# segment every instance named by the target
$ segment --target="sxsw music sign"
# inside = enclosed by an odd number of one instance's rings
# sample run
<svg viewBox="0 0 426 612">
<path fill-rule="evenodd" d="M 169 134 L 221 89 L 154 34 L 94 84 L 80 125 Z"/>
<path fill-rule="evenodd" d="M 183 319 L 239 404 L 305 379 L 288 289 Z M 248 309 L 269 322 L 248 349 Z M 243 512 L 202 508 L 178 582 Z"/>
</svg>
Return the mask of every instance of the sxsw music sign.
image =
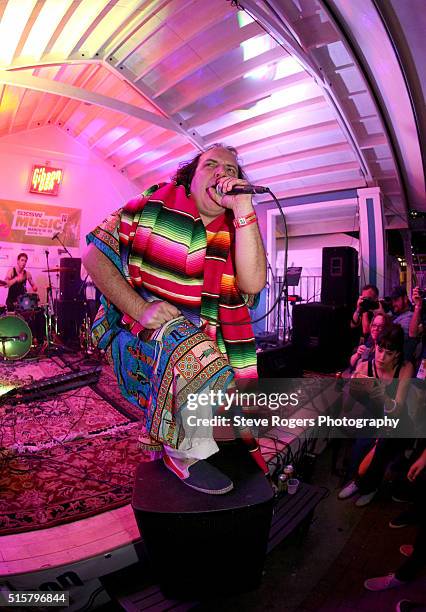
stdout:
<svg viewBox="0 0 426 612">
<path fill-rule="evenodd" d="M 80 243 L 80 231 L 81 209 L 72 208 L 35 202 L 23 202 L 0 199 L 0 240 L 28 244 L 51 245 L 51 238 L 59 232 L 62 242 L 68 247 L 78 247 Z"/>
<path fill-rule="evenodd" d="M 11 227 L 12 230 L 22 231 L 25 237 L 32 236 L 43 236 L 51 239 L 55 233 L 62 233 L 68 220 L 68 215 L 63 213 L 56 214 L 56 211 L 47 210 L 43 211 L 37 210 L 33 210 L 26 208 L 16 208 L 14 212 Z"/>
<path fill-rule="evenodd" d="M 35 193 L 54 196 L 58 195 L 59 189 L 63 176 L 63 170 L 59 168 L 55 168 L 44 165 L 34 165 L 31 172 L 30 181 L 30 187 L 29 189 L 30 193 Z"/>
</svg>

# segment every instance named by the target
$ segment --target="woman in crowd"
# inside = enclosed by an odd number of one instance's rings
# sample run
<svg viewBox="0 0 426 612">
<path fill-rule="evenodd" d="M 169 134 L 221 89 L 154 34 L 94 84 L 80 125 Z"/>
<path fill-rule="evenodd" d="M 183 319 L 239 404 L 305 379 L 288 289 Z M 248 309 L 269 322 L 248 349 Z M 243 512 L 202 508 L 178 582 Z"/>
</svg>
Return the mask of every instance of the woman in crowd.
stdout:
<svg viewBox="0 0 426 612">
<path fill-rule="evenodd" d="M 376 344 L 378 337 L 391 326 L 391 320 L 389 316 L 381 312 L 377 312 L 373 317 L 370 326 L 370 334 L 366 340 L 367 341 L 361 343 L 351 357 L 350 360 L 351 371 L 354 371 L 359 363 L 366 361 L 373 357 Z"/>
<path fill-rule="evenodd" d="M 388 330 L 379 335 L 374 351 L 373 359 L 366 361 L 360 361 L 353 375 L 354 383 L 350 392 L 359 398 L 363 403 L 369 416 L 377 418 L 385 414 L 393 418 L 399 418 L 401 427 L 409 420 L 405 404 L 410 379 L 413 375 L 413 367 L 411 363 L 403 361 L 404 332 L 399 325 L 391 324 Z M 374 453 L 367 468 L 361 475 L 357 473 L 356 477 L 339 492 L 338 499 L 347 499 L 356 493 L 360 493 L 356 506 L 365 506 L 373 499 L 384 476 L 388 463 L 396 458 L 406 447 L 406 439 L 390 438 L 385 437 L 377 439 L 360 439 L 355 442 L 352 461 L 353 470 L 357 472 L 362 458 L 367 456 L 370 451 L 375 447 Z"/>
</svg>

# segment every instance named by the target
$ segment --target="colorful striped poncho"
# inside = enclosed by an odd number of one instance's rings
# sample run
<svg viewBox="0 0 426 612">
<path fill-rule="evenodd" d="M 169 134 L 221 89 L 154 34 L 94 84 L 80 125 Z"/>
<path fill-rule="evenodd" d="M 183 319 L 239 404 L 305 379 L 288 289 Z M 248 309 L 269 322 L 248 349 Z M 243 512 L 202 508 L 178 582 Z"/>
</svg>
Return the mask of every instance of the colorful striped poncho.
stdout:
<svg viewBox="0 0 426 612">
<path fill-rule="evenodd" d="M 184 187 L 173 184 L 164 184 L 150 189 L 141 196 L 130 201 L 122 211 L 119 231 L 121 265 L 128 282 L 144 296 L 149 295 L 169 302 L 179 308 L 186 318 L 198 326 L 218 345 L 220 351 L 226 355 L 237 378 L 257 378 L 255 343 L 247 305 L 252 296 L 243 295 L 238 289 L 233 260 L 235 229 L 232 222 L 232 212 L 226 211 L 205 228 L 193 198 L 187 196 Z M 126 314 L 123 320 L 135 335 L 143 328 Z"/>
</svg>

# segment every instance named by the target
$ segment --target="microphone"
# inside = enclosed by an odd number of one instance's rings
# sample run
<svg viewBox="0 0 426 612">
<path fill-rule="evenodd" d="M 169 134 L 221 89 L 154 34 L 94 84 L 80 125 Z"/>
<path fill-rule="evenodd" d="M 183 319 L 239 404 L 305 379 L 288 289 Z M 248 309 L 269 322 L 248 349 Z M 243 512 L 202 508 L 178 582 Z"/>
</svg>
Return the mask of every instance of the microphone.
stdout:
<svg viewBox="0 0 426 612">
<path fill-rule="evenodd" d="M 269 188 L 264 186 L 254 185 L 248 184 L 250 185 L 238 185 L 234 186 L 231 190 L 224 193 L 220 189 L 219 185 L 216 185 L 216 191 L 219 196 L 231 195 L 248 194 L 260 194 L 269 192 Z"/>
<path fill-rule="evenodd" d="M 16 341 L 25 342 L 28 338 L 28 334 L 24 333 L 26 332 L 22 332 L 17 336 L 0 336 L 0 341 L 3 342 L 12 341 Z"/>
<path fill-rule="evenodd" d="M 58 232 L 52 236 L 51 239 L 53 240 L 58 238 L 60 234 L 60 232 Z"/>
</svg>

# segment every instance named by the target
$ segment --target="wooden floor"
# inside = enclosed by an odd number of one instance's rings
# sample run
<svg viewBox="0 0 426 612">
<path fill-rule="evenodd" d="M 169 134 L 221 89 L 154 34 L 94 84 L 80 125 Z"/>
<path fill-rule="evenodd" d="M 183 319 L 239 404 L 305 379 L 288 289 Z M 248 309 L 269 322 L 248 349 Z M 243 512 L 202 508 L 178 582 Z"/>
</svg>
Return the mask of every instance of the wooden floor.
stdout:
<svg viewBox="0 0 426 612">
<path fill-rule="evenodd" d="M 39 571 L 43 569 L 74 563 L 100 555 L 136 542 L 140 539 L 139 532 L 131 506 L 127 505 L 118 509 L 103 513 L 90 518 L 48 529 L 10 535 L 0 538 L 0 576 L 9 576 Z"/>
</svg>

